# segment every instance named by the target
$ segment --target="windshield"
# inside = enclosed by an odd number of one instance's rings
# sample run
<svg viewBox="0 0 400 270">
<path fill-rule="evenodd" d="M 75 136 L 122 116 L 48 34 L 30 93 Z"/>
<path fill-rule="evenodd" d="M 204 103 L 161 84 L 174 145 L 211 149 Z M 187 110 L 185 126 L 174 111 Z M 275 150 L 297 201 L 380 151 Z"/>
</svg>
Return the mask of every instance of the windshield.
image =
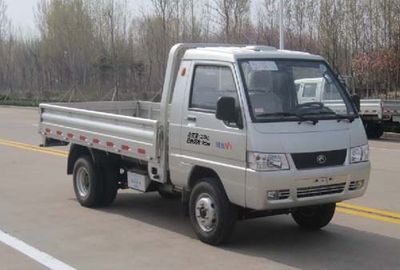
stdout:
<svg viewBox="0 0 400 270">
<path fill-rule="evenodd" d="M 348 95 L 329 69 L 323 61 L 287 60 L 244 60 L 240 61 L 241 70 L 247 94 L 250 109 L 254 120 L 258 122 L 288 120 L 304 120 L 312 119 L 312 121 L 328 119 L 354 119 L 356 115 Z"/>
</svg>

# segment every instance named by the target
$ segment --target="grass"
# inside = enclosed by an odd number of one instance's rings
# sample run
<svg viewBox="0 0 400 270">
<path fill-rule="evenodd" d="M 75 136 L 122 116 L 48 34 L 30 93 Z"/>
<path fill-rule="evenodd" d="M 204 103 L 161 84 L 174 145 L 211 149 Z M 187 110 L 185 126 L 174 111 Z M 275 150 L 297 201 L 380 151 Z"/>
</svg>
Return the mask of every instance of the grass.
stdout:
<svg viewBox="0 0 400 270">
<path fill-rule="evenodd" d="M 40 103 L 49 102 L 49 103 L 54 102 L 58 102 L 56 101 L 60 100 L 55 97 L 46 99 L 42 99 L 32 98 L 28 96 L 27 97 L 16 95 L 11 95 L 13 96 L 8 95 L 0 94 L 0 105 L 12 106 L 31 107 L 38 107 Z"/>
<path fill-rule="evenodd" d="M 36 107 L 42 102 L 29 99 L 21 99 L 7 98 L 6 96 L 0 95 L 0 105 L 16 106 L 29 107 Z"/>
</svg>

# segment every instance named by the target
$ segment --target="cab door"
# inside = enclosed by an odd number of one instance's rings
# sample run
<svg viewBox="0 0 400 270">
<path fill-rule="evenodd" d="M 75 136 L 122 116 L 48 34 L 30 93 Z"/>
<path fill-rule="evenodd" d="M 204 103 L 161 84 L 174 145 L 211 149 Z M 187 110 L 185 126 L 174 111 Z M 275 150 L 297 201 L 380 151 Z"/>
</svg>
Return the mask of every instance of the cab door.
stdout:
<svg viewBox="0 0 400 270">
<path fill-rule="evenodd" d="M 223 184 L 229 198 L 233 202 L 241 205 L 245 205 L 245 179 L 246 157 L 246 131 L 244 126 L 242 106 L 236 73 L 233 65 L 229 63 L 218 63 L 214 62 L 193 62 L 191 73 L 192 75 L 190 88 L 186 90 L 184 107 L 182 111 L 181 147 L 182 151 L 183 163 L 193 168 L 195 166 L 202 166 L 214 170 L 218 175 Z M 218 101 L 220 97 L 234 97 L 237 110 L 237 123 L 227 123 L 216 118 L 215 114 Z"/>
</svg>

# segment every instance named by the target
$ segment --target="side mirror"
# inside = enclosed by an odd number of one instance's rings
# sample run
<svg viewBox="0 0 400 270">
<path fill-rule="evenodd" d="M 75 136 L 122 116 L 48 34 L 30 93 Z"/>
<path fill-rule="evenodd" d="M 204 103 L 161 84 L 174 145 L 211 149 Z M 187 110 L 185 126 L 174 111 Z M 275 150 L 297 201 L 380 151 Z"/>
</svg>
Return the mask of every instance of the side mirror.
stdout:
<svg viewBox="0 0 400 270">
<path fill-rule="evenodd" d="M 352 100 L 355 105 L 355 106 L 357 110 L 357 112 L 360 112 L 361 110 L 360 106 L 361 106 L 360 102 L 360 98 L 359 96 L 355 94 L 356 95 L 352 95 Z"/>
<path fill-rule="evenodd" d="M 236 122 L 236 116 L 235 99 L 232 97 L 221 97 L 218 101 L 217 103 L 216 118 L 223 121 L 230 122 L 228 123 Z"/>
</svg>

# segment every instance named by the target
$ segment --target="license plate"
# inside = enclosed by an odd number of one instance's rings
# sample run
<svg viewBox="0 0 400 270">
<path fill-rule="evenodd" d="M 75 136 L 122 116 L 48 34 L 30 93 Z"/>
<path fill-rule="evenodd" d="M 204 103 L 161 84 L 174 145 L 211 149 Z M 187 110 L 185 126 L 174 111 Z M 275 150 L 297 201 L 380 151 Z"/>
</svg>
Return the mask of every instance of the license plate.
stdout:
<svg viewBox="0 0 400 270">
<path fill-rule="evenodd" d="M 392 120 L 393 118 L 393 122 L 400 122 L 400 116 L 393 116 Z"/>
<path fill-rule="evenodd" d="M 321 186 L 332 184 L 336 183 L 338 179 L 331 177 L 317 177 L 315 178 L 311 178 L 301 179 L 301 184 L 298 186 L 302 187 Z"/>
<path fill-rule="evenodd" d="M 322 177 L 315 179 L 314 182 L 316 185 L 328 185 L 330 181 L 331 183 L 332 179 L 332 178 L 325 177 Z"/>
</svg>

